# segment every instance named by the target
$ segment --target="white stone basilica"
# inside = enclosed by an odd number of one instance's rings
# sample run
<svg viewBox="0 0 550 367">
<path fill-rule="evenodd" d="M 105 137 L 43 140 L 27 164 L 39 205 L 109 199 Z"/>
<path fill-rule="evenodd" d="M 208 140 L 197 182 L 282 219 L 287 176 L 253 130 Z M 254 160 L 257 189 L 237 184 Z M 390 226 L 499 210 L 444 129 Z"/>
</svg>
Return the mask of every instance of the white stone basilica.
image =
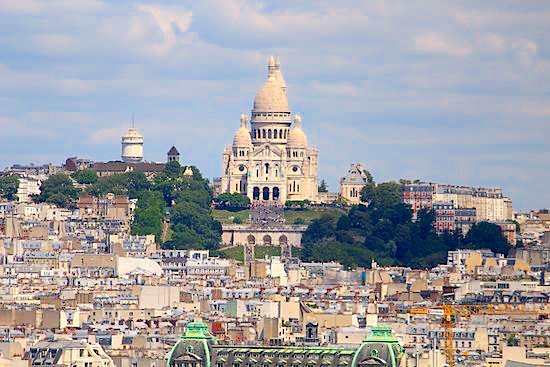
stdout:
<svg viewBox="0 0 550 367">
<path fill-rule="evenodd" d="M 240 127 L 235 134 L 232 145 L 224 148 L 221 184 L 221 192 L 246 194 L 250 199 L 284 203 L 288 200 L 305 200 L 316 201 L 318 194 L 318 153 L 316 149 L 308 147 L 306 136 L 301 127 L 301 117 L 296 113 L 293 123 L 288 103 L 287 88 L 277 57 L 270 57 L 268 65 L 268 78 L 256 94 L 251 115 L 251 127 L 248 126 L 248 118 L 245 114 L 241 115 Z"/>
</svg>

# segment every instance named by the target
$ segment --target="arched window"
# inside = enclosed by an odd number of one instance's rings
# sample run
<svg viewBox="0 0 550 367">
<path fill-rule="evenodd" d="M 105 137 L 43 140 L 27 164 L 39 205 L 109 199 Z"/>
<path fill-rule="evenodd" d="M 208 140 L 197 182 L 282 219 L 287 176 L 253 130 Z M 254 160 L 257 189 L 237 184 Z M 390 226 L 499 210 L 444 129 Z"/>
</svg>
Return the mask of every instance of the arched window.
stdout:
<svg viewBox="0 0 550 367">
<path fill-rule="evenodd" d="M 266 137 L 266 131 L 264 128 L 262 131 L 262 138 L 265 139 Z"/>
<path fill-rule="evenodd" d="M 255 238 L 254 236 L 250 234 L 247 238 L 247 240 L 248 244 L 253 245 L 255 244 Z"/>
<path fill-rule="evenodd" d="M 279 198 L 279 189 L 278 187 L 274 187 L 273 190 L 272 194 L 274 202 L 275 200 L 276 202 Z"/>
<path fill-rule="evenodd" d="M 274 139 L 276 139 L 278 138 L 278 133 L 277 129 L 274 129 L 274 137 L 273 135 Z"/>
<path fill-rule="evenodd" d="M 272 133 L 271 129 L 268 129 L 268 138 L 271 139 L 272 137 Z"/>
<path fill-rule="evenodd" d="M 262 199 L 266 201 L 270 200 L 269 199 L 270 193 L 270 191 L 268 187 L 264 187 L 262 191 Z"/>
<path fill-rule="evenodd" d="M 260 196 L 260 191 L 259 187 L 254 187 L 253 190 L 253 200 L 259 200 Z"/>
<path fill-rule="evenodd" d="M 265 166 L 265 174 L 268 175 L 269 173 L 269 163 L 266 163 Z"/>
<path fill-rule="evenodd" d="M 272 240 L 271 236 L 267 235 L 266 234 L 263 238 L 263 244 L 269 246 L 272 244 Z"/>
<path fill-rule="evenodd" d="M 253 136 L 255 140 L 256 138 L 256 129 L 253 130 Z"/>
</svg>

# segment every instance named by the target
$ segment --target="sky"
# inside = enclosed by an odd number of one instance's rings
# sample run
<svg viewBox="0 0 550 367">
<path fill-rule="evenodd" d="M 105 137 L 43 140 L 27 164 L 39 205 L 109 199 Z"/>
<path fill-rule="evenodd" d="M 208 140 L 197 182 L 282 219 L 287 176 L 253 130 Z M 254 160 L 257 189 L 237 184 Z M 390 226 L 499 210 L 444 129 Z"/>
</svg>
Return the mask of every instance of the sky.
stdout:
<svg viewBox="0 0 550 367">
<path fill-rule="evenodd" d="M 278 55 L 288 87 L 290 109 L 302 115 L 302 124 L 310 144 L 319 148 L 319 176 L 328 182 L 330 191 L 338 190 L 338 178 L 346 173 L 351 162 L 363 162 L 378 182 L 406 178 L 465 185 L 499 187 L 513 200 L 515 211 L 550 207 L 550 1 L 446 1 L 442 0 L 364 1 L 208 1 L 172 1 L 0 0 L 0 167 L 31 162 L 60 164 L 71 155 L 100 161 L 120 159 L 120 136 L 130 127 L 133 113 L 136 127 L 145 137 L 145 159 L 164 162 L 169 148 L 175 144 L 182 156 L 182 164 L 195 164 L 209 178 L 220 175 L 223 146 L 231 143 L 242 113 L 250 113 L 254 96 L 266 77 L 268 56 Z"/>
</svg>

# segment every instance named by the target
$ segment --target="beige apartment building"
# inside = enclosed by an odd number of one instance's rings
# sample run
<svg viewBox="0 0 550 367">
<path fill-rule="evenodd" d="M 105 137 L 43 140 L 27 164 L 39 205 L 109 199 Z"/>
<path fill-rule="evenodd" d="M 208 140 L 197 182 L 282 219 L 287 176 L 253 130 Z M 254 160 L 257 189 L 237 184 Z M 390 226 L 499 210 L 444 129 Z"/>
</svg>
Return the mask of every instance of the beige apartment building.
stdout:
<svg viewBox="0 0 550 367">
<path fill-rule="evenodd" d="M 39 342 L 32 346 L 26 356 L 33 367 L 44 366 L 59 366 L 82 367 L 115 367 L 114 363 L 99 344 L 80 341 L 66 340 L 48 341 L 44 340 Z"/>
<path fill-rule="evenodd" d="M 510 199 L 503 196 L 502 189 L 498 188 L 478 188 L 463 186 L 436 184 L 432 184 L 433 190 L 432 202 L 452 202 L 456 208 L 476 208 L 476 221 L 504 221 L 513 219 L 512 207 L 512 203 Z"/>
</svg>

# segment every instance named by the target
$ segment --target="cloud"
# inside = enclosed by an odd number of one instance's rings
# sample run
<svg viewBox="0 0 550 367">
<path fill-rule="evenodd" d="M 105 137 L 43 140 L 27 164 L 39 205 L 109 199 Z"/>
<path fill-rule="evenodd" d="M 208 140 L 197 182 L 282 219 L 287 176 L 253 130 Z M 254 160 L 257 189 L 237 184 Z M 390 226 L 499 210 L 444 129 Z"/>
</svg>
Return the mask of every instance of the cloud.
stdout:
<svg viewBox="0 0 550 367">
<path fill-rule="evenodd" d="M 506 51 L 508 42 L 502 35 L 494 33 L 486 33 L 478 36 L 477 41 L 478 39 L 479 48 L 481 52 L 489 53 L 494 54 L 501 54 Z"/>
<path fill-rule="evenodd" d="M 222 146 L 230 143 L 241 113 L 249 113 L 254 96 L 266 76 L 266 60 L 272 53 L 280 56 L 293 111 L 301 113 L 309 142 L 320 151 L 320 175 L 336 190 L 338 176 L 344 173 L 350 161 L 364 161 L 374 172 L 378 181 L 403 177 L 432 178 L 446 182 L 499 185 L 522 207 L 550 206 L 550 193 L 537 183 L 550 181 L 550 173 L 540 169 L 550 150 L 543 138 L 549 135 L 550 60 L 545 48 L 550 5 L 546 2 L 462 3 L 446 0 L 419 2 L 359 2 L 351 0 L 317 2 L 230 0 L 132 2 L 126 1 L 53 0 L 49 1 L 3 0 L 0 9 L 0 110 L 0 165 L 12 164 L 14 160 L 79 155 L 98 160 L 119 159 L 120 137 L 129 126 L 133 111 L 136 116 L 136 125 L 145 137 L 145 158 L 164 161 L 167 149 L 175 143 L 185 160 L 197 164 L 207 177 L 218 175 Z"/>
<path fill-rule="evenodd" d="M 126 128 L 121 125 L 119 126 L 98 129 L 93 131 L 89 134 L 87 142 L 91 144 L 113 144 L 120 143 L 121 136 L 126 132 L 127 128 Z"/>
<path fill-rule="evenodd" d="M 171 50 L 177 45 L 179 35 L 187 32 L 191 24 L 192 18 L 192 12 L 174 8 L 168 9 L 150 5 L 140 5 L 137 10 L 145 16 L 135 17 L 129 32 L 130 37 L 134 38 L 138 42 L 148 42 L 148 50 L 156 55 L 162 55 Z M 150 36 L 158 32 L 158 37 L 152 37 Z"/>
<path fill-rule="evenodd" d="M 538 46 L 534 41 L 526 39 L 528 40 L 519 40 L 514 43 L 513 48 L 514 52 L 521 61 L 525 63 L 531 63 L 538 52 Z"/>
<path fill-rule="evenodd" d="M 427 33 L 415 37 L 415 46 L 417 51 L 421 53 L 438 55 L 455 56 L 462 57 L 470 55 L 472 51 L 471 46 L 466 43 L 457 41 L 437 33 Z"/>
</svg>

